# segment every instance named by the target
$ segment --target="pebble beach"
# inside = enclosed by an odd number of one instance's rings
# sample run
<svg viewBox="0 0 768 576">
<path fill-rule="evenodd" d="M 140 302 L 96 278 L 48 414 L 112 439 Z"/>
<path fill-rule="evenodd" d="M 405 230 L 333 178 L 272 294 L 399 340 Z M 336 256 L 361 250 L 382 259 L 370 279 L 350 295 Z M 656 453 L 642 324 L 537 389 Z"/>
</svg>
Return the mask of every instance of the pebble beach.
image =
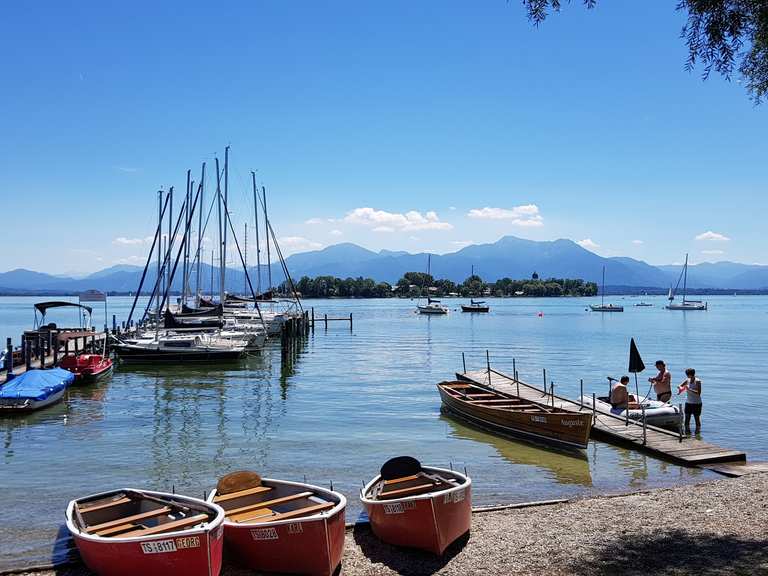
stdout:
<svg viewBox="0 0 768 576">
<path fill-rule="evenodd" d="M 353 576 L 398 574 L 405 575 L 565 575 L 588 576 L 628 575 L 768 575 L 768 474 L 752 474 L 738 478 L 714 480 L 693 485 L 625 494 L 576 499 L 561 503 L 475 512 L 470 536 L 455 543 L 442 558 L 386 545 L 377 540 L 366 524 L 359 524 L 347 531 L 346 548 L 340 574 Z M 20 573 L 32 576 L 85 576 L 91 573 L 79 564 L 54 569 Z M 226 576 L 244 576 L 252 573 L 228 565 L 222 573 Z"/>
</svg>

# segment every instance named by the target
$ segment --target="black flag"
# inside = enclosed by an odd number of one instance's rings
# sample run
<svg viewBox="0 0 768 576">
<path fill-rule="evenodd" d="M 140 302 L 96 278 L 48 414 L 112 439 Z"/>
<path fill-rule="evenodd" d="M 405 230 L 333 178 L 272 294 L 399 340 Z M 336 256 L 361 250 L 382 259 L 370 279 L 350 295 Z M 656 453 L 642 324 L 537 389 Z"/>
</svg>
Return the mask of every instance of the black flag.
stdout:
<svg viewBox="0 0 768 576">
<path fill-rule="evenodd" d="M 645 366 L 638 350 L 635 343 L 634 338 L 631 339 L 630 348 L 629 363 L 628 372 L 637 374 L 645 369 Z"/>
</svg>

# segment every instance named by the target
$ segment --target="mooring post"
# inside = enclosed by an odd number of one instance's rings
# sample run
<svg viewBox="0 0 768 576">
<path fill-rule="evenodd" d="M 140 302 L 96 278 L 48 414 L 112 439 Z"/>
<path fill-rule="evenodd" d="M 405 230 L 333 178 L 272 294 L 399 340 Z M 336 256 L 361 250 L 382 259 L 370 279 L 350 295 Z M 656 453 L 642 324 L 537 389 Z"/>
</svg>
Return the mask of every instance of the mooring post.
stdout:
<svg viewBox="0 0 768 576">
<path fill-rule="evenodd" d="M 462 352 L 462 360 L 463 370 L 463 374 L 466 374 L 467 370 L 466 369 L 465 354 L 466 353 Z"/>
<path fill-rule="evenodd" d="M 112 324 L 113 328 L 112 329 L 114 334 L 117 330 L 117 325 L 116 316 L 117 315 L 113 314 L 112 319 Z"/>
<path fill-rule="evenodd" d="M 641 408 L 643 425 L 643 446 L 647 445 L 646 444 L 647 439 L 646 434 L 646 421 L 645 408 L 643 404 L 641 404 Z"/>
<path fill-rule="evenodd" d="M 516 376 L 517 376 L 515 373 L 515 380 L 517 392 L 518 399 L 520 396 L 520 383 Z"/>
<path fill-rule="evenodd" d="M 352 331 L 353 325 L 353 316 L 351 311 L 349 316 L 350 324 L 350 331 Z"/>
<path fill-rule="evenodd" d="M 555 403 L 554 386 L 555 388 L 553 381 L 551 381 L 550 386 L 550 392 L 552 400 L 552 406 L 553 408 L 555 407 Z"/>
<path fill-rule="evenodd" d="M 629 402 L 627 399 L 627 404 L 625 410 L 625 426 L 628 426 L 629 422 Z"/>
<path fill-rule="evenodd" d="M 593 425 L 596 424 L 596 394 L 594 391 L 592 395 L 593 405 Z"/>
<path fill-rule="evenodd" d="M 679 442 L 682 443 L 683 439 L 683 407 L 682 403 L 678 403 L 679 417 L 679 422 L 678 426 L 679 434 Z"/>
<path fill-rule="evenodd" d="M 491 369 L 490 367 L 489 352 L 487 348 L 486 353 L 487 369 L 489 386 L 491 383 Z"/>
<path fill-rule="evenodd" d="M 545 396 L 547 392 L 547 383 L 546 368 L 543 368 L 543 389 Z"/>
<path fill-rule="evenodd" d="M 513 377 L 516 381 L 517 379 L 516 360 L 513 356 Z"/>
<path fill-rule="evenodd" d="M 9 375 L 13 372 L 13 355 L 12 338 L 8 336 L 6 342 L 6 347 L 7 353 L 5 366 L 6 370 Z"/>
<path fill-rule="evenodd" d="M 324 325 L 326 331 L 328 327 L 328 317 L 326 312 L 324 315 Z"/>
<path fill-rule="evenodd" d="M 579 396 L 580 402 L 580 412 L 583 407 L 583 379 L 580 379 L 580 398 Z"/>
</svg>

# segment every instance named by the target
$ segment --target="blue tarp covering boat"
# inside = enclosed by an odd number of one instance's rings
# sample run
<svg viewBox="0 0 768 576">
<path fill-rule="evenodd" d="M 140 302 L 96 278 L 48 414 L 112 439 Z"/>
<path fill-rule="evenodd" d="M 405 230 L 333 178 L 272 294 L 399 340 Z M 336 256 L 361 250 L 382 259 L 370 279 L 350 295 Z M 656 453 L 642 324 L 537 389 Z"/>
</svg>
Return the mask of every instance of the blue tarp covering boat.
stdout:
<svg viewBox="0 0 768 576">
<path fill-rule="evenodd" d="M 58 368 L 45 370 L 30 370 L 10 380 L 0 387 L 0 410 L 8 409 L 13 410 L 32 410 L 44 407 L 61 399 L 65 390 L 74 380 L 74 373 Z"/>
</svg>

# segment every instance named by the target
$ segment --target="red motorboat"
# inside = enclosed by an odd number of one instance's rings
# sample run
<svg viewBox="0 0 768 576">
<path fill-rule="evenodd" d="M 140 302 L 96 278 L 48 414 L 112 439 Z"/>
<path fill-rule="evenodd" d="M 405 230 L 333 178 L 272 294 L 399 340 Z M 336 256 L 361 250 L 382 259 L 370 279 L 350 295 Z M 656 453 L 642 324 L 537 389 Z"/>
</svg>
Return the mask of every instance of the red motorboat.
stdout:
<svg viewBox="0 0 768 576">
<path fill-rule="evenodd" d="M 374 534 L 383 541 L 393 545 L 423 549 L 441 556 L 448 546 L 471 529 L 471 478 L 455 471 L 432 467 L 423 467 L 415 458 L 402 456 L 390 460 L 381 468 L 381 472 L 363 488 L 359 496 L 368 514 Z"/>
<path fill-rule="evenodd" d="M 346 498 L 340 493 L 304 483 L 266 479 L 253 472 L 242 471 L 232 473 L 220 479 L 215 490 L 209 496 L 209 502 L 219 505 L 225 509 L 224 535 L 227 548 L 241 564 L 255 571 L 316 575 L 332 575 L 341 561 L 344 546 Z"/>
<path fill-rule="evenodd" d="M 220 507 L 195 498 L 166 493 L 123 489 L 90 496 L 69 502 L 66 514 L 67 526 L 87 567 L 101 576 L 218 576 L 222 563 L 224 511 Z"/>
<path fill-rule="evenodd" d="M 75 374 L 75 384 L 89 383 L 109 375 L 113 369 L 113 361 L 108 357 L 97 354 L 86 354 L 74 355 L 71 354 L 64 356 L 58 366 Z"/>
</svg>

